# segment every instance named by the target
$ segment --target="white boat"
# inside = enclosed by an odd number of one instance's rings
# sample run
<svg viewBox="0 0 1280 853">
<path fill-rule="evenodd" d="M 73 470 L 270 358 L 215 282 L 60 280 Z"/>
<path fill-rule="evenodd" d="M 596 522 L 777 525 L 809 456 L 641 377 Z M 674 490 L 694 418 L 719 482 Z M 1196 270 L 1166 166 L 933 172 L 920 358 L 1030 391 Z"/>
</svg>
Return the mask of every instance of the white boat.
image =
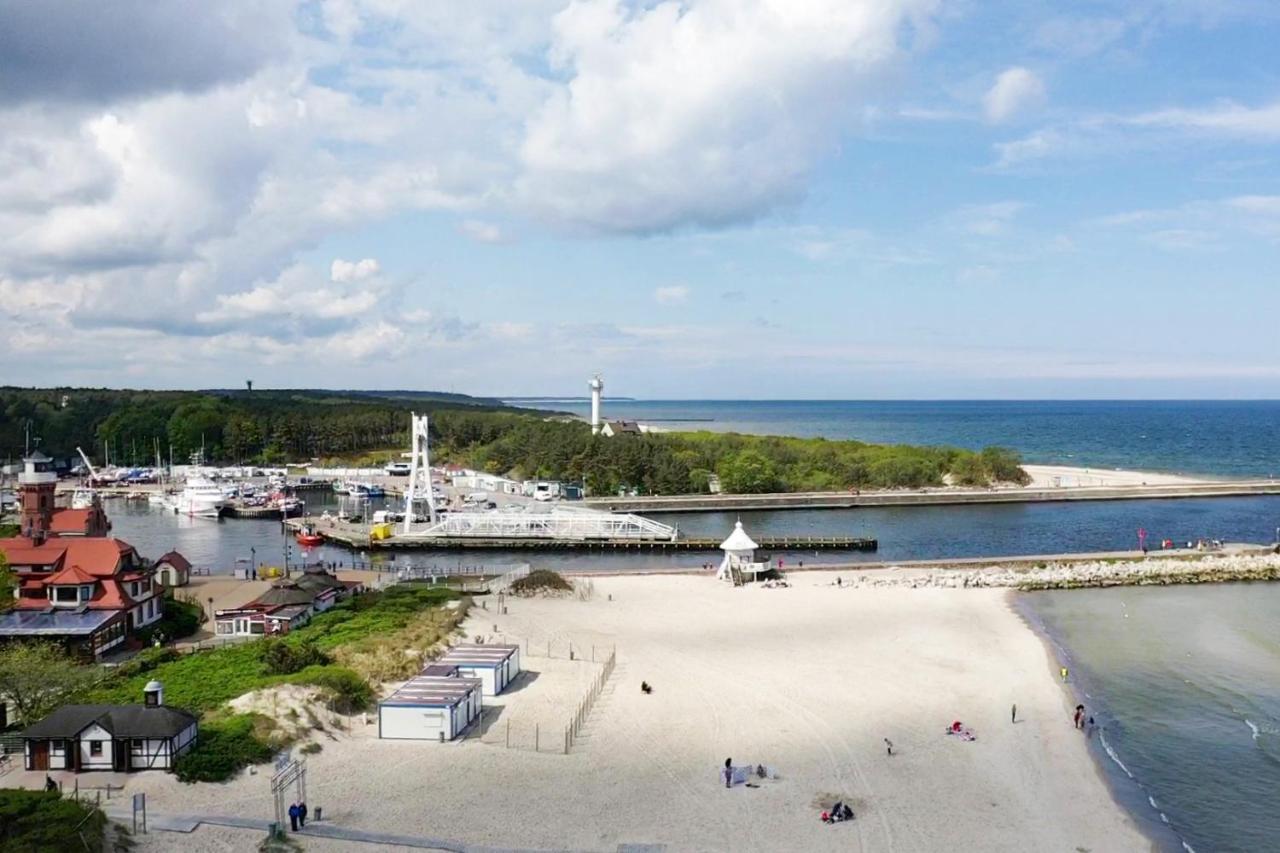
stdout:
<svg viewBox="0 0 1280 853">
<path fill-rule="evenodd" d="M 70 505 L 71 509 L 87 509 L 93 507 L 97 497 L 96 492 L 91 489 L 85 489 L 81 488 L 74 491 Z"/>
<path fill-rule="evenodd" d="M 218 517 L 226 507 L 230 506 L 230 501 L 224 494 L 222 488 L 210 480 L 203 478 L 189 478 L 184 489 L 173 497 L 168 505 L 176 514 L 197 517 Z"/>
</svg>

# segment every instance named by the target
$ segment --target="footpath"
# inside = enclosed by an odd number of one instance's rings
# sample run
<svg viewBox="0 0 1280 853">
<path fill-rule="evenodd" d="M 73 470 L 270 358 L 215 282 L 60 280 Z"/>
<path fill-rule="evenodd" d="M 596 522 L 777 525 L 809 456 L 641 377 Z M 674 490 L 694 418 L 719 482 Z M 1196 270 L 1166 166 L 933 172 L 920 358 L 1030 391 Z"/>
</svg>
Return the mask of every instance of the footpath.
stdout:
<svg viewBox="0 0 1280 853">
<path fill-rule="evenodd" d="M 440 838 L 413 836 L 362 830 L 319 822 L 313 822 L 296 832 L 290 832 L 289 836 L 327 838 L 349 842 L 385 846 L 390 845 L 428 850 L 448 851 L 452 853 L 589 853 L 582 851 L 496 847 Z M 168 814 L 149 812 L 147 816 L 147 830 L 186 833 L 193 832 L 202 824 L 268 832 L 274 822 L 266 819 L 219 815 L 202 815 Z M 616 853 L 662 853 L 666 848 L 661 844 L 617 844 Z M 105 812 L 111 820 L 129 826 L 132 822 L 132 812 L 126 809 L 110 809 Z"/>
</svg>

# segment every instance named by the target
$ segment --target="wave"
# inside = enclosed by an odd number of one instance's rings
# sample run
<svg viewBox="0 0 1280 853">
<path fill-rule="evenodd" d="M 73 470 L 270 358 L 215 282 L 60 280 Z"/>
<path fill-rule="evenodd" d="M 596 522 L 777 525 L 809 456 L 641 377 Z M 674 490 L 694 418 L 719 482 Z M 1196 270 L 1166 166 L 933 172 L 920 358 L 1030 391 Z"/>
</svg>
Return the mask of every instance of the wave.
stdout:
<svg viewBox="0 0 1280 853">
<path fill-rule="evenodd" d="M 1247 718 L 1245 718 L 1244 722 L 1250 729 L 1252 733 L 1252 738 L 1256 743 L 1261 735 L 1260 727 Z"/>
<path fill-rule="evenodd" d="M 1120 759 L 1115 751 L 1106 739 L 1105 733 L 1100 732 L 1100 742 L 1106 753 L 1117 766 L 1125 773 L 1128 778 L 1133 779 L 1135 778 L 1133 774 Z"/>
</svg>

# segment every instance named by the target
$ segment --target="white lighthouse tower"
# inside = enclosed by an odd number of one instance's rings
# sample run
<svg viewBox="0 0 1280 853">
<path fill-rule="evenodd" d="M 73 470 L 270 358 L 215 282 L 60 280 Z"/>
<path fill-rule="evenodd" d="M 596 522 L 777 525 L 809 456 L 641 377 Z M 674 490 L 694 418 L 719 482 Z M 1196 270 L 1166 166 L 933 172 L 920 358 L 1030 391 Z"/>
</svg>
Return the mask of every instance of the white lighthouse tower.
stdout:
<svg viewBox="0 0 1280 853">
<path fill-rule="evenodd" d="M 594 435 L 600 432 L 602 424 L 601 419 L 601 401 L 604 384 L 601 376 L 597 374 L 587 383 L 591 393 L 591 426 L 592 434 Z"/>
</svg>

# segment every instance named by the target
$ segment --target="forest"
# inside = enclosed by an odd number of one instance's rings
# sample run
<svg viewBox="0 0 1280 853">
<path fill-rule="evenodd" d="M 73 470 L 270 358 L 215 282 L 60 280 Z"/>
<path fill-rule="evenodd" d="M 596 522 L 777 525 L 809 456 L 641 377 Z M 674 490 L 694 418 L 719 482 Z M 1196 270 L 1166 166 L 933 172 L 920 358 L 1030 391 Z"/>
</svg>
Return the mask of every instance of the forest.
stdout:
<svg viewBox="0 0 1280 853">
<path fill-rule="evenodd" d="M 274 464 L 324 459 L 375 464 L 395 458 L 408 444 L 408 413 L 412 410 L 431 414 L 433 461 L 450 461 L 495 474 L 582 482 L 593 495 L 626 489 L 645 494 L 705 493 L 715 477 L 724 492 L 822 491 L 1028 482 L 1016 453 L 999 447 L 982 450 L 869 444 L 856 441 L 696 432 L 651 433 L 642 435 L 592 436 L 588 425 L 565 415 L 506 407 L 496 400 L 414 392 L 270 391 L 179 392 L 0 388 L 0 451 L 14 459 L 22 453 L 28 429 L 48 454 L 70 456 L 78 445 L 100 462 L 108 450 L 115 465 L 149 465 L 158 453 L 181 464 L 201 448 L 208 462 Z"/>
</svg>

